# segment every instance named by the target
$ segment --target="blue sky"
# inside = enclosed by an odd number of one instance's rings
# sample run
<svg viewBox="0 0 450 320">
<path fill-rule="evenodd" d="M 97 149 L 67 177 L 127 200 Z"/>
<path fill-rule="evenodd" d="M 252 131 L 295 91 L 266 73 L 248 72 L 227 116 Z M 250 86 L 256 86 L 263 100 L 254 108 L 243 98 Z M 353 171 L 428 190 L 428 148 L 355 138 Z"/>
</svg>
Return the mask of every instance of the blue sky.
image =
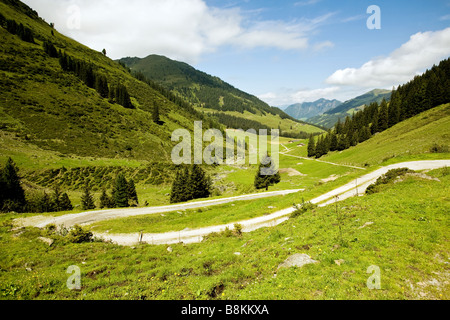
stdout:
<svg viewBox="0 0 450 320">
<path fill-rule="evenodd" d="M 203 71 L 223 79 L 239 89 L 255 95 L 272 105 L 279 106 L 323 98 L 346 100 L 375 88 L 391 88 L 403 83 L 450 55 L 450 0 L 407 1 L 355 0 L 350 1 L 322 0 L 277 1 L 257 0 L 127 0 L 61 0 L 56 3 L 52 0 L 24 0 L 48 21 L 54 22 L 59 31 L 99 51 L 106 47 L 109 56 L 115 59 L 127 56 L 145 57 L 150 54 L 161 54 L 177 60 L 186 62 Z M 369 5 L 378 5 L 381 13 L 381 30 L 368 30 L 366 22 L 371 15 L 366 12 Z"/>
</svg>

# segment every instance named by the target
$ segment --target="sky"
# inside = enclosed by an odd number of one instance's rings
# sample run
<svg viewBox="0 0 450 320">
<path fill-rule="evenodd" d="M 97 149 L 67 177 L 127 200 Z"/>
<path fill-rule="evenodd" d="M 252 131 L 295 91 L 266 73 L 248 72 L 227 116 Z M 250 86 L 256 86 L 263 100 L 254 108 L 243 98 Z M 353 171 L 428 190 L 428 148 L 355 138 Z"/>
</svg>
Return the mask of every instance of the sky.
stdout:
<svg viewBox="0 0 450 320">
<path fill-rule="evenodd" d="M 164 55 L 172 59 L 188 63 L 198 69 L 219 78 L 244 91 L 254 95 L 273 106 L 285 106 L 296 103 L 309 102 L 324 98 L 345 101 L 376 88 L 391 89 L 405 83 L 450 56 L 450 0 L 423 0 L 417 1 L 395 0 L 277 0 L 123 0 L 23 0 L 48 22 L 53 22 L 58 31 L 98 51 L 105 48 L 108 56 L 114 59 L 125 57 L 145 57 L 151 54 Z"/>
</svg>

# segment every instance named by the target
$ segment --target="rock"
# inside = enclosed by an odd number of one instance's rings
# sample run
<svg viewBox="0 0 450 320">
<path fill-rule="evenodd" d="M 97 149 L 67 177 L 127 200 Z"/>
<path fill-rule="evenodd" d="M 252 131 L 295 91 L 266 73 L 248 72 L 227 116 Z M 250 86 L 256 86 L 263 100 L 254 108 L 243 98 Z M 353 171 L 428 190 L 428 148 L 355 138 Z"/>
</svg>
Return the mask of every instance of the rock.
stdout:
<svg viewBox="0 0 450 320">
<path fill-rule="evenodd" d="M 167 250 L 169 253 L 173 252 L 172 246 L 171 248 L 170 245 L 167 249 Z"/>
<path fill-rule="evenodd" d="M 345 262 L 345 260 L 341 259 L 337 260 L 334 260 L 335 264 L 339 266 Z"/>
<path fill-rule="evenodd" d="M 242 254 L 239 252 L 235 252 L 234 255 L 240 256 Z"/>
<path fill-rule="evenodd" d="M 53 244 L 54 240 L 49 238 L 43 237 L 38 237 L 38 239 L 47 244 L 50 246 Z"/>
<path fill-rule="evenodd" d="M 293 266 L 301 267 L 308 264 L 319 263 L 319 261 L 314 260 L 309 256 L 305 254 L 294 254 L 286 259 L 283 263 L 278 266 L 278 269 L 283 268 L 289 268 Z"/>
</svg>

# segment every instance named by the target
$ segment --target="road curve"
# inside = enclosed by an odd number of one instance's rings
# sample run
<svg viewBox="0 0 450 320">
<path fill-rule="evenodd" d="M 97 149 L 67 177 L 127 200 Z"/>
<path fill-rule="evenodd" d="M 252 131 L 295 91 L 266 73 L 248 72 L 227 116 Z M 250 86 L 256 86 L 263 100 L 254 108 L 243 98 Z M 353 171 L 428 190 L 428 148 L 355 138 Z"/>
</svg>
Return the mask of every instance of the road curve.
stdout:
<svg viewBox="0 0 450 320">
<path fill-rule="evenodd" d="M 129 234 L 119 234 L 97 233 L 94 236 L 123 245 L 134 245 L 140 242 L 144 242 L 149 244 L 153 244 L 192 243 L 202 241 L 203 237 L 213 232 L 219 232 L 229 228 L 233 230 L 235 223 L 239 223 L 243 227 L 242 232 L 250 232 L 259 228 L 277 225 L 289 219 L 289 215 L 296 209 L 292 207 L 268 215 L 243 221 L 227 224 L 196 229 L 156 234 L 141 234 L 137 233 Z M 425 161 L 415 161 L 399 163 L 384 167 L 365 175 L 331 191 L 311 200 L 310 202 L 323 206 L 340 201 L 353 196 L 363 194 L 368 186 L 375 181 L 379 177 L 392 169 L 401 168 L 405 167 L 414 170 L 438 169 L 446 166 L 450 166 L 450 160 L 427 160 Z M 114 214 L 114 218 L 129 216 L 133 212 L 130 210 L 140 210 L 138 209 L 129 209 L 127 210 L 110 210 L 113 211 L 119 211 Z M 210 203 L 216 200 L 208 200 L 186 205 L 194 205 L 198 208 L 203 206 L 214 205 L 218 203 Z M 61 224 L 56 220 L 34 223 L 34 226 L 41 227 L 51 223 Z M 79 214 L 87 224 L 86 217 L 90 214 L 88 213 Z M 185 210 L 181 208 L 177 209 L 173 209 L 174 206 L 167 206 L 172 208 L 168 211 Z M 59 221 L 71 221 L 69 220 L 63 220 L 64 215 Z M 108 211 L 99 211 L 99 215 Z M 234 201 L 243 196 L 239 197 L 234 197 Z M 240 200 L 250 200 L 248 198 Z M 142 214 L 152 214 L 147 212 Z M 111 215 L 108 219 L 112 219 Z"/>
<path fill-rule="evenodd" d="M 76 225 L 86 225 L 101 221 L 142 215 L 148 215 L 192 209 L 208 207 L 237 201 L 245 201 L 290 194 L 299 192 L 305 189 L 293 189 L 291 190 L 286 190 L 266 192 L 232 197 L 192 202 L 172 205 L 154 207 L 136 208 L 117 209 L 90 211 L 74 214 L 70 214 L 57 217 L 47 217 L 41 216 L 19 219 L 15 220 L 19 225 L 26 226 L 32 226 L 42 228 L 49 224 L 62 225 L 69 227 Z"/>
</svg>

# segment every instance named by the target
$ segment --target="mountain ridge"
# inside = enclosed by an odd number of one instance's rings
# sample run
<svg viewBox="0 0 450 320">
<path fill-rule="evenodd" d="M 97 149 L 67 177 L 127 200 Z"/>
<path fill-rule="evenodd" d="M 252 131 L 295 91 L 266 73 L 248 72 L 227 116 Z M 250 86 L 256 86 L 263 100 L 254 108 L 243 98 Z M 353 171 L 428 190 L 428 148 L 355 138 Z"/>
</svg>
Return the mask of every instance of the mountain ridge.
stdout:
<svg viewBox="0 0 450 320">
<path fill-rule="evenodd" d="M 364 106 L 374 102 L 380 103 L 384 99 L 389 102 L 392 92 L 391 90 L 378 89 L 374 89 L 366 93 L 344 102 L 335 108 L 329 110 L 320 115 L 315 116 L 307 119 L 306 121 L 313 124 L 322 126 L 326 128 L 330 128 L 334 126 L 339 119 L 343 120 L 349 115 L 351 116 L 352 112 L 360 110 Z"/>
<path fill-rule="evenodd" d="M 342 102 L 335 99 L 331 100 L 322 98 L 312 102 L 306 102 L 293 104 L 285 108 L 284 112 L 293 117 L 297 119 L 306 121 L 306 120 L 315 116 L 323 114 L 327 111 L 335 108 L 342 104 Z"/>
</svg>

